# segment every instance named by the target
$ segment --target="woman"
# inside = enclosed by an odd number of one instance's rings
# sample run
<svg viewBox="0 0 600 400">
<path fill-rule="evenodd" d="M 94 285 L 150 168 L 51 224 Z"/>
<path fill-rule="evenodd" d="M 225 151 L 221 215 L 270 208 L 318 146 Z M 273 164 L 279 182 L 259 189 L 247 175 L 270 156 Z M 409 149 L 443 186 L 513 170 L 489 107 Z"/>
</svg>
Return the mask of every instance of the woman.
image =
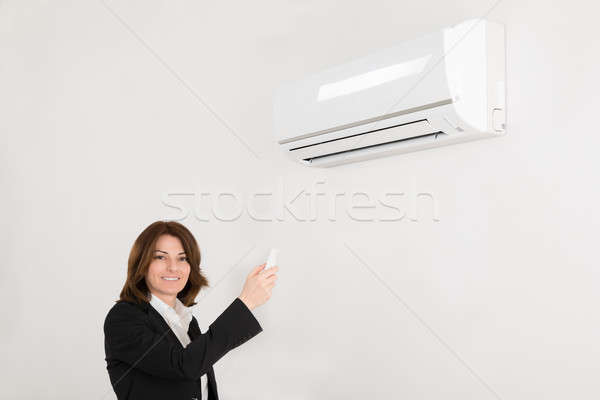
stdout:
<svg viewBox="0 0 600 400">
<path fill-rule="evenodd" d="M 217 386 L 212 366 L 229 351 L 247 341 L 263 330 L 250 311 L 268 301 L 275 283 L 278 266 L 263 271 L 265 264 L 255 267 L 248 276 L 241 293 L 211 325 L 205 333 L 201 333 L 197 321 L 190 311 L 200 290 L 209 285 L 200 268 L 200 251 L 192 233 L 184 226 L 176 222 L 157 221 L 146 228 L 137 238 L 130 252 L 128 263 L 127 279 L 116 303 L 109 311 L 104 323 L 106 363 L 111 383 L 118 399 L 218 400 Z"/>
</svg>

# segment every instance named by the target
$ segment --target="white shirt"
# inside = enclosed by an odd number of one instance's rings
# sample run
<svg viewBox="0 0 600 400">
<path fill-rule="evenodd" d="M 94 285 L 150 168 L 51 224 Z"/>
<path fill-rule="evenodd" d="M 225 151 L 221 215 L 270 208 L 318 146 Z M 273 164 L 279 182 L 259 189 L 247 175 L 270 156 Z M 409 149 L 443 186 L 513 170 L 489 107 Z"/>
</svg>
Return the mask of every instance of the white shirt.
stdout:
<svg viewBox="0 0 600 400">
<path fill-rule="evenodd" d="M 150 294 L 150 303 L 156 311 L 158 311 L 178 338 L 184 348 L 188 345 L 191 341 L 187 333 L 192 317 L 192 313 L 191 308 L 187 307 L 176 297 L 176 301 L 175 308 L 173 308 L 157 297 Z M 201 384 L 202 400 L 208 400 L 208 386 L 206 373 L 201 376 Z"/>
</svg>

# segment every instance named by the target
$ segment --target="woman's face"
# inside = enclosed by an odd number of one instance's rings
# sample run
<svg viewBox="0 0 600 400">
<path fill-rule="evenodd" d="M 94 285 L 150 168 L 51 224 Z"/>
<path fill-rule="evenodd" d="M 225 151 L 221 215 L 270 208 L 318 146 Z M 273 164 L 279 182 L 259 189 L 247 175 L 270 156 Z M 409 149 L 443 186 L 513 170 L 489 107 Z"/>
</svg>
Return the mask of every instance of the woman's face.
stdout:
<svg viewBox="0 0 600 400">
<path fill-rule="evenodd" d="M 190 266 L 180 240 L 176 237 L 169 235 L 161 235 L 157 241 L 152 260 L 146 275 L 146 283 L 151 293 L 160 297 L 170 297 L 175 296 L 186 286 L 190 271 Z"/>
</svg>

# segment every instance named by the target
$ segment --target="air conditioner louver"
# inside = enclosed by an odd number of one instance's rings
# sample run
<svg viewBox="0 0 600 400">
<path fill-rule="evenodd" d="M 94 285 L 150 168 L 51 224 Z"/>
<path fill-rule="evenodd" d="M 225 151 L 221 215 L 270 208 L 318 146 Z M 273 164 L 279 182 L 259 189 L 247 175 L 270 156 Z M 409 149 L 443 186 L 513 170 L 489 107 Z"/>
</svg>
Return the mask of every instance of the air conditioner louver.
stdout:
<svg viewBox="0 0 600 400">
<path fill-rule="evenodd" d="M 291 148 L 289 151 L 293 153 L 295 157 L 305 160 L 315 159 L 321 157 L 350 152 L 409 140 L 438 135 L 440 131 L 432 127 L 428 120 L 423 119 L 416 121 L 410 122 L 356 134 L 341 138 L 334 139 L 308 145 Z"/>
<path fill-rule="evenodd" d="M 434 140 L 446 135 L 446 133 L 440 131 L 435 133 L 428 134 L 406 139 L 400 139 L 395 141 L 378 144 L 369 146 L 361 147 L 355 149 L 332 153 L 320 156 L 303 159 L 303 160 L 312 164 L 319 162 L 333 161 L 334 157 L 345 156 L 351 156 L 363 153 L 370 150 L 376 150 L 381 152 L 393 149 L 402 143 L 413 142 L 422 142 Z"/>
</svg>

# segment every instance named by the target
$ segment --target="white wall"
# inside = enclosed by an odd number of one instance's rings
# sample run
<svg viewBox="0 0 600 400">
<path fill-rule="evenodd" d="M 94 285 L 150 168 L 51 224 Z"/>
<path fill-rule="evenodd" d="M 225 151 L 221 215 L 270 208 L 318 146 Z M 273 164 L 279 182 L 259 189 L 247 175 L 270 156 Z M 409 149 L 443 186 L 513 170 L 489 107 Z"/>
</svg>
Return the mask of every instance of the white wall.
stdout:
<svg viewBox="0 0 600 400">
<path fill-rule="evenodd" d="M 494 3 L 487 1 L 264 2 L 118 1 L 6 1 L 0 2 L 0 146 L 3 223 L 0 291 L 2 299 L 0 398 L 95 399 L 114 398 L 105 368 L 102 324 L 123 284 L 129 248 L 139 232 L 151 222 L 178 214 L 160 201 L 167 192 L 235 192 L 239 197 L 276 187 L 280 179 L 291 189 L 311 191 L 313 183 L 322 178 L 326 193 L 366 191 L 373 199 L 384 190 L 405 192 L 408 200 L 420 192 L 431 193 L 438 207 L 438 222 L 432 220 L 431 198 L 419 196 L 416 207 L 402 204 L 408 215 L 399 222 L 357 222 L 346 215 L 341 198 L 336 222 L 325 218 L 327 204 L 320 196 L 317 221 L 257 222 L 245 214 L 235 221 L 183 219 L 202 245 L 205 269 L 215 289 L 201 293 L 195 312 L 203 331 L 239 293 L 247 273 L 274 245 L 282 248 L 280 280 L 269 303 L 255 311 L 265 331 L 215 364 L 221 398 L 226 399 L 596 399 L 600 394 L 597 376 L 600 332 L 597 238 L 600 223 L 598 173 L 599 44 L 598 9 L 587 2 L 500 1 L 488 17 L 507 24 L 508 134 L 504 137 L 322 170 L 306 169 L 285 159 L 271 139 L 271 95 L 276 85 L 487 12 Z M 206 102 L 259 157 L 252 155 L 199 100 Z M 380 218 L 387 210 L 380 208 L 355 211 Z M 191 209 L 193 200 L 179 196 L 173 201 Z M 272 212 L 275 205 L 263 202 L 258 211 Z"/>
</svg>

